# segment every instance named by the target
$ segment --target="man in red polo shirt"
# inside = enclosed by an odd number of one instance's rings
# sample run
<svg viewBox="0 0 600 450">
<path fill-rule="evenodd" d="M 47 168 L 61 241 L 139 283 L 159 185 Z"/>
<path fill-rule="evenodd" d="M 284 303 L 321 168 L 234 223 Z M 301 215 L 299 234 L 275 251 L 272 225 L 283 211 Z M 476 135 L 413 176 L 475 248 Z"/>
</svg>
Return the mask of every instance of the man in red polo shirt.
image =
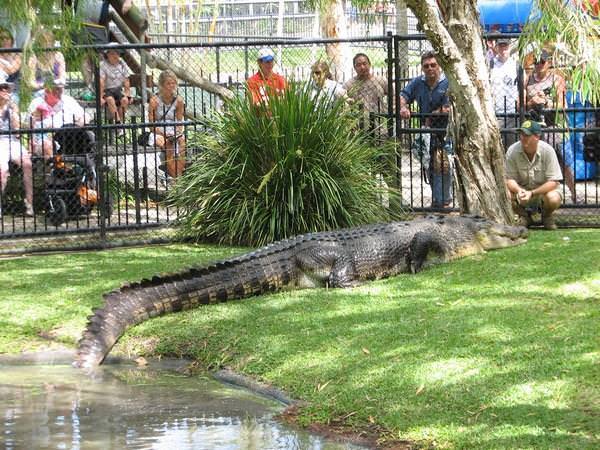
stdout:
<svg viewBox="0 0 600 450">
<path fill-rule="evenodd" d="M 248 91 L 252 97 L 253 104 L 268 103 L 268 96 L 271 95 L 281 94 L 287 87 L 287 83 L 284 77 L 278 74 L 273 71 L 274 63 L 274 54 L 272 50 L 268 48 L 261 48 L 258 53 L 257 60 L 259 68 L 258 72 L 249 78 L 247 82 Z"/>
</svg>

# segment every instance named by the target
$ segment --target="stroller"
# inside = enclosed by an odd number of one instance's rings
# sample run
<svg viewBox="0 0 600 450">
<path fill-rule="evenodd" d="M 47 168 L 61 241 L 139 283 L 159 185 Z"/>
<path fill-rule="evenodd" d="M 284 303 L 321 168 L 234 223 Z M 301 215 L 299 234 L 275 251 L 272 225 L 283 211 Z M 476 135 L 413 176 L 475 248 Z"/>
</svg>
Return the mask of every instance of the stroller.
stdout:
<svg viewBox="0 0 600 450">
<path fill-rule="evenodd" d="M 47 219 L 55 226 L 59 226 L 69 218 L 89 214 L 92 207 L 98 204 L 99 200 L 96 185 L 95 160 L 95 137 L 92 132 L 72 125 L 66 125 L 54 134 L 54 155 L 49 163 L 49 169 L 45 176 L 45 211 Z"/>
</svg>

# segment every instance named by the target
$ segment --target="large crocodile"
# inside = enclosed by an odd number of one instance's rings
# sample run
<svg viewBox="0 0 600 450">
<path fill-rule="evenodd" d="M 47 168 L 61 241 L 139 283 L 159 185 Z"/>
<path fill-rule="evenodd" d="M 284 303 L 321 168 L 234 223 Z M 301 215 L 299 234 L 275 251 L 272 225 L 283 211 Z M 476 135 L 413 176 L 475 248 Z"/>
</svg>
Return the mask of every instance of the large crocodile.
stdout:
<svg viewBox="0 0 600 450">
<path fill-rule="evenodd" d="M 305 288 L 324 286 L 344 288 L 355 285 L 361 281 L 387 277 L 403 272 L 418 272 L 427 264 L 437 261 L 445 261 L 494 249 L 517 245 L 527 241 L 527 228 L 497 224 L 480 217 L 441 216 L 429 216 L 411 221 L 371 225 L 335 231 L 306 234 L 277 242 L 247 254 L 202 268 L 191 268 L 176 274 L 162 275 L 123 286 L 117 290 L 104 295 L 105 305 L 94 312 L 79 343 L 75 366 L 93 368 L 101 363 L 110 350 L 127 328 L 153 317 L 202 305 L 243 298 L 284 289 Z"/>
</svg>

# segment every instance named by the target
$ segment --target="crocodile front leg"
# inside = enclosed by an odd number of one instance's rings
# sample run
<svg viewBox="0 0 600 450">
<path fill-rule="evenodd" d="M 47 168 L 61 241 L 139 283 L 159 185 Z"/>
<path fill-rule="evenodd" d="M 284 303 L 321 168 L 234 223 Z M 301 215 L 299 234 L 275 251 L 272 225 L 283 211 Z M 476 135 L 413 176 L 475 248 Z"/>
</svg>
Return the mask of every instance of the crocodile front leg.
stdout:
<svg viewBox="0 0 600 450">
<path fill-rule="evenodd" d="M 344 253 L 338 257 L 335 262 L 329 275 L 328 283 L 329 287 L 338 288 L 346 288 L 353 287 L 359 284 L 353 259 Z"/>
<path fill-rule="evenodd" d="M 406 262 L 412 273 L 416 273 L 422 270 L 425 264 L 430 258 L 432 254 L 436 255 L 442 259 L 445 257 L 448 251 L 448 246 L 438 234 L 430 231 L 423 232 L 417 232 L 411 241 L 409 251 L 406 257 L 407 261 Z"/>
<path fill-rule="evenodd" d="M 336 288 L 343 288 L 353 286 L 357 284 L 357 277 L 354 262 L 352 258 L 343 247 L 335 245 L 326 245 L 313 246 L 297 253 L 295 257 L 298 269 L 301 274 L 300 281 L 301 287 L 307 287 L 326 286 Z"/>
</svg>

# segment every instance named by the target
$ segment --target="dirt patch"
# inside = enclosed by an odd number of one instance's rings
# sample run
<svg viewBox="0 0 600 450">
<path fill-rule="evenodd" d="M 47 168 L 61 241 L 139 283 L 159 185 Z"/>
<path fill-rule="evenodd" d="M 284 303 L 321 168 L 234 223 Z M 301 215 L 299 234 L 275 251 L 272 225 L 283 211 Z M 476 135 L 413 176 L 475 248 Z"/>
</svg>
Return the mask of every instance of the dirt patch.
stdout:
<svg viewBox="0 0 600 450">
<path fill-rule="evenodd" d="M 398 450 L 413 450 L 419 448 L 415 443 L 408 441 L 392 439 L 388 439 L 389 433 L 381 427 L 374 424 L 364 428 L 358 429 L 349 426 L 341 422 L 332 421 L 330 424 L 322 424 L 314 423 L 305 428 L 309 432 L 319 435 L 331 440 L 348 443 L 373 449 Z M 297 420 L 300 407 L 297 405 L 291 405 L 280 414 L 276 416 L 277 419 L 297 429 L 302 429 L 305 427 L 300 427 Z"/>
</svg>

